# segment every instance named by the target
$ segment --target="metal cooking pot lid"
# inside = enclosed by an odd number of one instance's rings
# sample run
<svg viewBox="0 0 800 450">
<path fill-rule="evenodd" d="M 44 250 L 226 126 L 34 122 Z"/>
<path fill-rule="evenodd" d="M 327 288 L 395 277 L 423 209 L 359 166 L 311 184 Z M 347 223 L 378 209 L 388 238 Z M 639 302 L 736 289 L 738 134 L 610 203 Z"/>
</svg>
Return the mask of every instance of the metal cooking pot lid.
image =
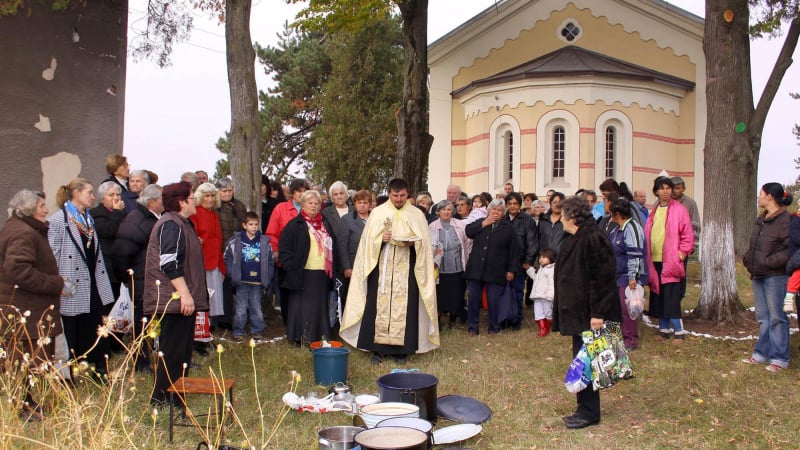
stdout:
<svg viewBox="0 0 800 450">
<path fill-rule="evenodd" d="M 487 405 L 475 398 L 457 395 L 448 395 L 437 398 L 437 409 L 438 415 L 447 419 L 457 422 L 476 424 L 480 424 L 489 420 L 492 416 L 492 411 Z"/>
</svg>

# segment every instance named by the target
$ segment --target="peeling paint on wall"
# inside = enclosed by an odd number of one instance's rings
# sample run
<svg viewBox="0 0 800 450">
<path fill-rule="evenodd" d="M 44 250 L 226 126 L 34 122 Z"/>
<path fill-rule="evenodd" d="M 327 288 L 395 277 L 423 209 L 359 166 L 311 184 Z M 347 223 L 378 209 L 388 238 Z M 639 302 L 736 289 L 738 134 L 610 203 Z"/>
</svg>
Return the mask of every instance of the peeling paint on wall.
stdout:
<svg viewBox="0 0 800 450">
<path fill-rule="evenodd" d="M 50 212 L 56 212 L 62 205 L 56 205 L 56 193 L 59 187 L 67 184 L 81 173 L 82 165 L 79 156 L 66 152 L 61 152 L 56 155 L 45 157 L 40 160 L 42 173 L 42 188 L 46 195 L 47 205 Z"/>
<path fill-rule="evenodd" d="M 51 127 L 50 123 L 49 118 L 40 114 L 39 115 L 39 122 L 35 123 L 34 127 L 38 129 L 42 132 L 49 132 L 51 131 Z"/>
<path fill-rule="evenodd" d="M 57 67 L 57 62 L 56 58 L 52 58 L 50 63 L 50 67 L 43 70 L 42 73 L 42 77 L 43 79 L 48 81 L 52 81 L 54 78 L 55 71 Z"/>
</svg>

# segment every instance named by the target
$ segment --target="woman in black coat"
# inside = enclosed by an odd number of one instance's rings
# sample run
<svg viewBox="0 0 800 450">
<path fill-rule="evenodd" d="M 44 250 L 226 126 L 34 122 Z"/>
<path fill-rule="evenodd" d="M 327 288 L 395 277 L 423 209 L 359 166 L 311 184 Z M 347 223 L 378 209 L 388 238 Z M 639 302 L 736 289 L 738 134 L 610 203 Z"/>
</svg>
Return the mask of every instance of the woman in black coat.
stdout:
<svg viewBox="0 0 800 450">
<path fill-rule="evenodd" d="M 490 337 L 495 336 L 500 330 L 500 322 L 504 319 L 499 309 L 500 297 L 508 282 L 514 279 L 514 273 L 519 263 L 518 249 L 516 233 L 512 223 L 503 219 L 505 212 L 505 204 L 503 199 L 497 199 L 488 204 L 488 215 L 485 219 L 468 224 L 465 231 L 468 238 L 474 240 L 464 275 L 468 282 L 468 335 L 472 337 L 478 335 L 479 321 L 483 289 L 486 288 L 489 320 L 488 333 Z"/>
<path fill-rule="evenodd" d="M 105 181 L 98 188 L 98 196 L 100 199 L 100 204 L 89 211 L 95 223 L 95 227 L 106 269 L 115 299 L 119 297 L 121 282 L 115 274 L 112 262 L 112 251 L 119 227 L 126 215 L 124 208 L 124 203 L 121 198 L 121 189 L 119 184 L 109 181 Z"/>
<path fill-rule="evenodd" d="M 301 200 L 301 210 L 297 217 L 291 219 L 281 233 L 279 241 L 279 260 L 286 273 L 282 286 L 289 293 L 287 319 L 287 339 L 296 345 L 307 344 L 319 340 L 324 336 L 330 339 L 331 333 L 328 305 L 328 295 L 332 285 L 333 271 L 333 234 L 320 213 L 321 199 L 318 191 L 308 190 L 303 193 Z"/>
<path fill-rule="evenodd" d="M 144 188 L 136 202 L 136 209 L 126 215 L 119 228 L 111 251 L 116 277 L 128 285 L 134 305 L 134 336 L 138 337 L 143 331 L 142 317 L 144 317 L 142 299 L 143 299 L 147 249 L 151 232 L 164 210 L 162 198 L 162 188 L 156 184 L 150 184 Z M 148 346 L 145 345 L 137 357 L 136 370 L 148 370 L 150 366 Z M 132 276 L 126 271 L 133 270 Z"/>
<path fill-rule="evenodd" d="M 553 312 L 553 331 L 560 331 L 562 335 L 572 336 L 573 357 L 577 354 L 582 344 L 581 333 L 588 329 L 600 329 L 606 320 L 621 322 L 621 308 L 617 294 L 615 277 L 616 265 L 614 250 L 607 236 L 596 226 L 589 204 L 583 199 L 573 197 L 561 203 L 563 230 L 569 235 L 563 243 L 555 265 L 555 286 Z M 577 393 L 577 408 L 574 414 L 563 418 L 567 428 L 576 429 L 598 424 L 600 420 L 600 393 L 589 387 Z"/>
</svg>

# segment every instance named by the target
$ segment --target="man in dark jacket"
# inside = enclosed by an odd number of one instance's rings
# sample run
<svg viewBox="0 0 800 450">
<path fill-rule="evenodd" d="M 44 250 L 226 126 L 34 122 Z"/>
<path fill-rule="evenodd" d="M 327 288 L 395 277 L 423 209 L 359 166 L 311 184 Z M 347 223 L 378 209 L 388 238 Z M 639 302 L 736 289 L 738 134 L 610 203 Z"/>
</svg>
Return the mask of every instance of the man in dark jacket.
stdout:
<svg viewBox="0 0 800 450">
<path fill-rule="evenodd" d="M 222 233 L 222 239 L 223 253 L 225 250 L 226 242 L 234 235 L 239 233 L 242 229 L 242 226 L 245 222 L 248 209 L 242 202 L 234 198 L 234 188 L 232 180 L 228 177 L 222 177 L 215 184 L 219 190 L 220 200 L 220 205 L 216 210 L 220 220 L 220 226 Z M 234 288 L 231 281 L 230 273 L 226 273 L 223 283 L 223 316 L 217 318 L 217 326 L 224 329 L 232 329 L 233 319 L 235 309 L 233 300 Z"/>
<path fill-rule="evenodd" d="M 468 335 L 472 337 L 478 334 L 479 319 L 483 290 L 486 288 L 489 318 L 489 326 L 488 333 L 490 337 L 495 336 L 500 330 L 500 321 L 508 318 L 501 309 L 500 299 L 506 284 L 514 279 L 514 273 L 519 263 L 518 248 L 514 226 L 504 218 L 505 210 L 505 201 L 497 198 L 488 205 L 488 215 L 484 220 L 471 223 L 467 226 L 465 231 L 468 238 L 473 239 L 473 249 L 470 255 L 464 275 L 468 282 Z"/>
<path fill-rule="evenodd" d="M 539 221 L 538 227 L 539 249 L 551 248 L 558 255 L 563 242 L 566 238 L 563 227 L 560 221 L 561 215 L 561 204 L 564 200 L 564 193 L 556 192 L 550 196 L 550 210 L 542 215 Z"/>
<path fill-rule="evenodd" d="M 534 221 L 530 215 L 521 212 L 522 198 L 518 192 L 511 192 L 505 196 L 507 211 L 504 219 L 512 224 L 516 233 L 516 240 L 519 258 L 519 262 L 514 271 L 515 275 L 512 283 L 515 293 L 515 299 L 517 307 L 516 318 L 509 321 L 512 329 L 516 331 L 521 329 L 523 316 L 524 292 L 525 282 L 527 278 L 526 270 L 535 263 L 538 251 L 538 231 Z"/>
<path fill-rule="evenodd" d="M 162 188 L 158 185 L 152 184 L 145 187 L 137 200 L 136 209 L 128 214 L 121 223 L 111 252 L 114 271 L 118 279 L 125 282 L 131 292 L 134 305 L 134 337 L 138 337 L 142 331 L 142 320 L 143 316 L 142 299 L 144 288 L 145 265 L 147 246 L 152 229 L 163 211 L 162 196 Z M 148 346 L 144 345 L 136 363 L 136 370 L 146 370 L 150 367 Z M 134 284 L 131 286 L 131 274 Z M 132 274 L 127 271 L 132 270 Z"/>
</svg>

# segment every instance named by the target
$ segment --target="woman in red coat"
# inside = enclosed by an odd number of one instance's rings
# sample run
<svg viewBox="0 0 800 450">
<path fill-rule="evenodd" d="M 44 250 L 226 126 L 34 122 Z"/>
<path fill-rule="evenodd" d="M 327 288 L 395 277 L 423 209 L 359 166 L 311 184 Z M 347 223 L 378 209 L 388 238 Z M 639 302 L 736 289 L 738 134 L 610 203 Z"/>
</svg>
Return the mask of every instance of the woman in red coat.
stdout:
<svg viewBox="0 0 800 450">
<path fill-rule="evenodd" d="M 223 238 L 219 216 L 215 211 L 220 205 L 220 196 L 219 191 L 212 183 L 203 183 L 195 190 L 196 214 L 190 217 L 202 247 L 204 259 L 204 265 L 206 272 L 206 283 L 209 290 L 209 314 L 212 326 L 216 325 L 216 317 L 224 316 L 223 299 L 223 282 L 226 271 L 222 252 Z"/>
</svg>

